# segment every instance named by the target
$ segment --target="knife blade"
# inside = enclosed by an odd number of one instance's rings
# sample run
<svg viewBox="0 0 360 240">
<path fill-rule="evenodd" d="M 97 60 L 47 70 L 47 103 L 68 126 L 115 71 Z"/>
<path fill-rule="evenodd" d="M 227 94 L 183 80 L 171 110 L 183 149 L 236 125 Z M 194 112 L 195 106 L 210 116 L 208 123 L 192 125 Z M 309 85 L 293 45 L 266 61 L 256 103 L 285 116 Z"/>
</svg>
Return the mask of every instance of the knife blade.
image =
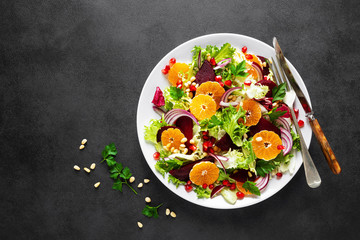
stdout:
<svg viewBox="0 0 360 240">
<path fill-rule="evenodd" d="M 341 168 L 331 148 L 329 143 L 326 138 L 317 120 L 314 115 L 314 113 L 303 92 L 296 81 L 287 63 L 283 53 L 277 40 L 275 36 L 273 40 L 273 45 L 275 49 L 276 56 L 287 78 L 295 92 L 305 112 L 308 119 L 313 132 L 317 139 L 318 143 L 319 143 L 327 161 L 330 168 L 334 174 L 338 174 L 341 172 Z"/>
</svg>

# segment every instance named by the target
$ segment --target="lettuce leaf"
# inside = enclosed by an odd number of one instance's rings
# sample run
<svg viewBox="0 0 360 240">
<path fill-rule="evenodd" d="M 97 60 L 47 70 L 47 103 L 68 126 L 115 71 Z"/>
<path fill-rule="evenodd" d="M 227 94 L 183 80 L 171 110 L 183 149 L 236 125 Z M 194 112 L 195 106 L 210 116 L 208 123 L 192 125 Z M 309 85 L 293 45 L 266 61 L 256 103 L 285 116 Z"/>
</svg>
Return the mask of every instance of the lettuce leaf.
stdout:
<svg viewBox="0 0 360 240">
<path fill-rule="evenodd" d="M 178 91 L 177 91 L 173 89 L 177 87 L 169 87 L 164 90 L 165 104 L 165 108 L 168 110 L 175 109 L 173 108 L 188 110 L 190 106 L 191 100 L 191 98 L 185 94 L 181 94 L 184 92 L 182 90 Z"/>
<path fill-rule="evenodd" d="M 231 44 L 227 43 L 225 43 L 220 49 L 217 54 L 216 54 L 214 58 L 215 58 L 216 63 L 217 63 L 222 60 L 228 58 L 232 58 L 233 55 L 236 49 L 231 46 Z"/>
<path fill-rule="evenodd" d="M 169 174 L 168 179 L 169 184 L 171 181 L 176 187 L 177 189 L 179 186 L 180 185 L 186 185 L 186 182 L 184 181 L 182 181 Z"/>
<path fill-rule="evenodd" d="M 259 99 L 264 98 L 268 91 L 269 91 L 269 87 L 267 86 L 251 84 L 249 87 L 245 88 L 246 89 L 246 93 L 247 95 L 250 99 L 254 98 Z"/>
<path fill-rule="evenodd" d="M 166 173 L 173 169 L 177 169 L 181 167 L 183 164 L 183 162 L 177 159 L 172 159 L 165 161 L 166 160 L 161 160 L 157 161 L 155 165 L 155 169 L 164 177 L 165 177 L 165 173 Z"/>
<path fill-rule="evenodd" d="M 194 190 L 194 191 L 197 195 L 198 198 L 210 198 L 211 192 L 212 191 L 208 188 L 205 189 L 201 186 L 197 186 Z"/>
<path fill-rule="evenodd" d="M 223 129 L 228 133 L 235 145 L 240 146 L 242 146 L 243 142 L 243 136 L 247 131 L 248 133 L 248 127 L 240 123 L 239 125 L 238 120 L 240 118 L 244 118 L 245 116 L 245 112 L 240 106 L 239 110 L 231 106 L 227 108 L 223 108 L 222 113 Z"/>
<path fill-rule="evenodd" d="M 151 142 L 155 144 L 157 144 L 157 133 L 160 128 L 167 125 L 164 119 L 164 117 L 163 115 L 161 119 L 152 119 L 149 126 L 145 126 L 144 135 L 145 133 L 144 139 Z"/>
</svg>

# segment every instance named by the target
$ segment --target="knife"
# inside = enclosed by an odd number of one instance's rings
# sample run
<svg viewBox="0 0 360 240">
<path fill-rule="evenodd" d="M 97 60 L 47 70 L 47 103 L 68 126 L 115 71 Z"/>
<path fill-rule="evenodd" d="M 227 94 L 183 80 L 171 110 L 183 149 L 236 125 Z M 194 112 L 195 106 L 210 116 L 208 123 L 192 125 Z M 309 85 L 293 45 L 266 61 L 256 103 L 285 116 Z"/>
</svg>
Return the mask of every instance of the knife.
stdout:
<svg viewBox="0 0 360 240">
<path fill-rule="evenodd" d="M 273 43 L 275 50 L 276 56 L 288 79 L 296 94 L 305 112 L 308 119 L 313 132 L 316 137 L 318 142 L 320 145 L 328 164 L 330 168 L 334 174 L 338 174 L 341 172 L 341 168 L 330 146 L 328 141 L 325 136 L 320 125 L 317 120 L 314 116 L 314 113 L 309 104 L 304 94 L 300 88 L 289 68 L 282 51 L 276 38 L 274 36 Z"/>
</svg>

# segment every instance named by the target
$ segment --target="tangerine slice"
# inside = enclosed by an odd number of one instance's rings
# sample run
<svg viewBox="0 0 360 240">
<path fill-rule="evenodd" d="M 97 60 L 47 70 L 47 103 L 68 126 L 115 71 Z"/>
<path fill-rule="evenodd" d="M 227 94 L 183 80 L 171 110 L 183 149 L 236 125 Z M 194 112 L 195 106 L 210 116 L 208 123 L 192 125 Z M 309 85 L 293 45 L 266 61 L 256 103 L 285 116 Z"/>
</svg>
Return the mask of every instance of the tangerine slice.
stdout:
<svg viewBox="0 0 360 240">
<path fill-rule="evenodd" d="M 237 121 L 240 123 L 242 123 L 246 126 L 252 126 L 257 125 L 262 115 L 261 113 L 261 109 L 259 103 L 254 100 L 250 99 L 247 100 L 244 100 L 242 103 L 242 108 L 246 111 L 245 118 L 246 116 L 246 121 L 247 122 L 243 123 L 245 121 L 241 118 Z"/>
<path fill-rule="evenodd" d="M 179 149 L 180 145 L 182 144 L 181 141 L 181 140 L 186 137 L 184 135 L 179 129 L 175 128 L 170 128 L 162 132 L 161 139 L 162 145 L 167 147 L 169 151 L 173 146 L 174 148 L 175 149 Z M 167 145 L 171 144 L 170 145 L 170 146 Z"/>
<path fill-rule="evenodd" d="M 242 182 L 236 182 L 236 186 L 238 190 L 246 195 L 250 195 L 252 193 L 250 192 L 249 191 L 242 187 L 244 183 Z"/>
<path fill-rule="evenodd" d="M 190 112 L 199 120 L 203 120 L 209 118 L 211 118 L 216 112 L 216 103 L 214 99 L 207 95 L 201 94 L 194 97 L 190 105 Z"/>
<path fill-rule="evenodd" d="M 209 185 L 212 184 L 218 179 L 219 175 L 219 168 L 213 163 L 208 161 L 204 161 L 194 165 L 192 169 L 189 174 L 189 175 L 191 182 L 197 185 L 201 185 L 205 184 Z"/>
<path fill-rule="evenodd" d="M 185 79 L 187 76 L 187 74 L 189 70 L 189 68 L 188 64 L 184 63 L 175 63 L 170 69 L 168 75 L 168 79 L 170 83 L 174 86 L 176 86 L 176 82 L 177 84 L 178 80 L 182 80 L 181 74 L 185 75 Z"/>
<path fill-rule="evenodd" d="M 277 149 L 279 145 L 282 145 L 282 141 L 279 136 L 275 132 L 264 130 L 263 131 L 256 133 L 253 137 L 252 141 L 251 141 L 253 149 L 254 152 L 257 158 L 262 159 L 267 161 L 275 158 L 281 151 L 281 149 Z"/>
<path fill-rule="evenodd" d="M 222 96 L 225 92 L 224 88 L 217 82 L 207 81 L 209 82 L 202 83 L 196 90 L 196 96 L 202 94 L 207 95 L 211 97 L 215 100 L 216 104 L 216 109 L 219 109 L 220 107 L 220 101 Z"/>
</svg>

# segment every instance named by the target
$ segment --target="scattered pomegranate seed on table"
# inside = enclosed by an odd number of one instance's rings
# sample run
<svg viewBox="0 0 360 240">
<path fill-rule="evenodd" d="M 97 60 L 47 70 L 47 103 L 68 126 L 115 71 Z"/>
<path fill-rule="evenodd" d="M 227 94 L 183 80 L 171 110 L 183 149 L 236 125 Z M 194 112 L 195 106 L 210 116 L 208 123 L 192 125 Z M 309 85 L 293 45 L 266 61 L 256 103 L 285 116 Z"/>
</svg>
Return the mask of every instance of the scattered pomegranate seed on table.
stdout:
<svg viewBox="0 0 360 240">
<path fill-rule="evenodd" d="M 303 120 L 299 120 L 298 123 L 298 124 L 300 128 L 304 127 L 304 121 Z"/>
<path fill-rule="evenodd" d="M 242 48 L 242 52 L 245 53 L 247 52 L 247 47 L 245 46 Z"/>
</svg>

